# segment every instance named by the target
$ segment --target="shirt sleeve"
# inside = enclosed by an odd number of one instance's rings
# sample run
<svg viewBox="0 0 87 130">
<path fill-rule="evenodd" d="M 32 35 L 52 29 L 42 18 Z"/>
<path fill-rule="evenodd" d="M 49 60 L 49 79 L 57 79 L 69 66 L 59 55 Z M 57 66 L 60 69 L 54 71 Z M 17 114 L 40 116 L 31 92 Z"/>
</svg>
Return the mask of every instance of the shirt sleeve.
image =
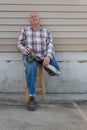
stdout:
<svg viewBox="0 0 87 130">
<path fill-rule="evenodd" d="M 18 43 L 17 46 L 19 50 L 23 53 L 25 51 L 26 47 L 24 44 L 24 42 L 26 38 L 25 30 L 24 27 L 21 31 L 20 35 L 18 39 Z"/>
<path fill-rule="evenodd" d="M 49 31 L 48 30 L 48 34 L 47 45 L 48 45 L 47 48 L 47 56 L 49 56 L 52 60 L 53 54 L 54 56 L 54 51 L 53 40 L 53 36 L 51 32 Z"/>
</svg>

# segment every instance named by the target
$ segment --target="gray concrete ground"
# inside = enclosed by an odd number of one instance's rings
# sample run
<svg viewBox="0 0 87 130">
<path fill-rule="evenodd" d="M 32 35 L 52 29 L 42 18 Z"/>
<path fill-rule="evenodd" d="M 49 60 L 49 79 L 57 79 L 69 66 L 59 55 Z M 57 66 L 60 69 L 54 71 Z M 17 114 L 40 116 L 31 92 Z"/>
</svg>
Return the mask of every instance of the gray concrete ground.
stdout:
<svg viewBox="0 0 87 130">
<path fill-rule="evenodd" d="M 33 112 L 28 111 L 25 104 L 23 99 L 25 99 L 21 95 L 19 101 L 16 94 L 15 96 L 15 100 L 13 100 L 11 95 L 9 95 L 7 99 L 6 96 L 0 96 L 0 130 L 87 130 L 87 103 L 85 100 L 84 102 L 78 101 L 78 102 L 71 100 L 65 100 L 67 101 L 61 100 L 57 100 L 49 102 L 48 99 L 45 104 L 41 101 L 39 101 L 38 106 L 38 107 L 37 111 Z"/>
</svg>

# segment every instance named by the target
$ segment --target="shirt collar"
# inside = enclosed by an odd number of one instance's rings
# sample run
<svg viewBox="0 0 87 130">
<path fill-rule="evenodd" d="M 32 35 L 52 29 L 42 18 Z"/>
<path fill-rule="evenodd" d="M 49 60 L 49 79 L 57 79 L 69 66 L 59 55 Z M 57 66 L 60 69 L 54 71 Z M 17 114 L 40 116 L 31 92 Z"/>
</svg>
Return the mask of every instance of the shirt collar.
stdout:
<svg viewBox="0 0 87 130">
<path fill-rule="evenodd" d="M 33 30 L 32 26 L 29 28 Z M 41 26 L 40 29 L 37 30 L 42 30 Z"/>
</svg>

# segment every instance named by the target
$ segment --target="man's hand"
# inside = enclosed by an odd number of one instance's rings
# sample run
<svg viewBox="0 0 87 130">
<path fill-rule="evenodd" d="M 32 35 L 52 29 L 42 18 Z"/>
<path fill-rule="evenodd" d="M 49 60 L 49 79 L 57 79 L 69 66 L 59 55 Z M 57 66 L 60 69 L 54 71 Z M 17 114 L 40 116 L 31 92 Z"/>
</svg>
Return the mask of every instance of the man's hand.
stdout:
<svg viewBox="0 0 87 130">
<path fill-rule="evenodd" d="M 29 54 L 31 50 L 28 48 L 24 51 L 24 55 L 28 55 Z"/>
<path fill-rule="evenodd" d="M 45 58 L 44 56 L 43 65 L 44 66 L 48 66 L 48 65 L 50 62 L 50 57 L 46 56 Z"/>
</svg>

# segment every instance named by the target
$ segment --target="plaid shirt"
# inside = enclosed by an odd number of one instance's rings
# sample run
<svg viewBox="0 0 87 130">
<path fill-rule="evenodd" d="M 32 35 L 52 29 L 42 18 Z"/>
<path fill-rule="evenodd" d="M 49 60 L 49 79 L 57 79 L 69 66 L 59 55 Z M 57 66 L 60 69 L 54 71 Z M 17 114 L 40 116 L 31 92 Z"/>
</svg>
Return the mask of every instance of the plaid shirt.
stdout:
<svg viewBox="0 0 87 130">
<path fill-rule="evenodd" d="M 32 27 L 26 27 L 22 29 L 21 32 L 21 33 L 18 40 L 18 49 L 23 53 L 27 47 L 28 48 L 29 48 L 35 52 L 37 56 L 40 56 L 38 57 L 43 58 L 45 56 L 50 56 L 48 57 L 52 58 L 54 54 L 53 39 L 51 32 L 50 32 L 45 28 L 41 28 L 38 30 L 33 30 Z"/>
</svg>

